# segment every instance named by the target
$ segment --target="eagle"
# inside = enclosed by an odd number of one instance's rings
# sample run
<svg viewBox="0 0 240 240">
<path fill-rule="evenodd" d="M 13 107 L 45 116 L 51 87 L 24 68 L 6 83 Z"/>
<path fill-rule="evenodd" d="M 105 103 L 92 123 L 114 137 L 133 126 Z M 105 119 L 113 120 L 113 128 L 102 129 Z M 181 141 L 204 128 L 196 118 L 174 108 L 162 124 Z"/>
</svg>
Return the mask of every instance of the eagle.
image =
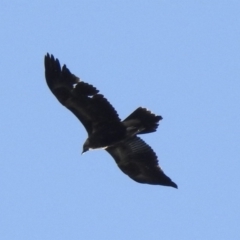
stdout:
<svg viewBox="0 0 240 240">
<path fill-rule="evenodd" d="M 44 57 L 45 71 L 45 76 L 48 87 L 62 105 L 68 109 L 78 118 L 85 128 L 88 134 L 88 137 L 83 145 L 83 153 L 91 149 L 105 149 L 114 159 L 119 168 L 132 179 L 139 183 L 168 186 L 177 188 L 177 186 L 163 171 L 159 165 L 157 156 L 153 149 L 137 135 L 155 132 L 162 117 L 154 114 L 145 108 L 140 107 L 135 110 L 125 119 L 122 122 L 116 111 L 106 98 L 92 85 L 82 81 L 76 76 L 70 72 L 66 65 L 61 66 L 59 60 L 48 53 Z"/>
</svg>

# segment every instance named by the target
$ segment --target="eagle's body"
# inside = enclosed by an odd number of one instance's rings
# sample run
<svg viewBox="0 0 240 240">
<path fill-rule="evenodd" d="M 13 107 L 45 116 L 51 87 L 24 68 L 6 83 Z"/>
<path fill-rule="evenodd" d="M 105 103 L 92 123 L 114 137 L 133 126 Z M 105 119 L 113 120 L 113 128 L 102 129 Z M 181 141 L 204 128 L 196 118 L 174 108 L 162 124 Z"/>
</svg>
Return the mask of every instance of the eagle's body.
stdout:
<svg viewBox="0 0 240 240">
<path fill-rule="evenodd" d="M 65 64 L 61 69 L 60 62 L 51 55 L 47 54 L 45 57 L 45 74 L 47 83 L 49 88 L 59 101 L 63 105 L 73 112 L 76 117 L 82 122 L 88 133 L 88 137 L 83 146 L 83 153 L 91 149 L 104 148 L 115 160 L 121 170 L 135 181 L 143 183 L 171 186 L 177 188 L 177 186 L 170 178 L 165 175 L 159 166 L 156 154 L 146 143 L 136 135 L 141 134 L 155 132 L 162 117 L 154 114 L 144 108 L 139 107 L 123 121 L 121 121 L 116 111 L 103 95 L 98 93 L 99 91 L 93 86 L 87 83 L 80 81 L 80 79 L 71 73 Z"/>
</svg>

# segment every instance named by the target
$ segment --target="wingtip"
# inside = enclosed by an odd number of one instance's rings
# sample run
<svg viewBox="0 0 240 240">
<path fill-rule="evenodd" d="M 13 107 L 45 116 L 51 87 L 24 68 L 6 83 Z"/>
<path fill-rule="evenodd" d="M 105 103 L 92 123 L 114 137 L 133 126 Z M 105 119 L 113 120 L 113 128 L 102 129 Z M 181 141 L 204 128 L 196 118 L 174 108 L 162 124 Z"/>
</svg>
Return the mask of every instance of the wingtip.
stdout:
<svg viewBox="0 0 240 240">
<path fill-rule="evenodd" d="M 54 55 L 47 52 L 45 55 L 45 59 L 51 59 L 53 61 L 58 61 L 59 62 L 58 58 L 55 59 Z"/>
<path fill-rule="evenodd" d="M 47 52 L 45 55 L 45 60 L 46 58 L 50 58 L 55 57 L 53 55 Z"/>
<path fill-rule="evenodd" d="M 174 188 L 178 189 L 178 187 L 176 183 L 172 182 L 171 183 L 170 187 L 171 186 Z"/>
</svg>

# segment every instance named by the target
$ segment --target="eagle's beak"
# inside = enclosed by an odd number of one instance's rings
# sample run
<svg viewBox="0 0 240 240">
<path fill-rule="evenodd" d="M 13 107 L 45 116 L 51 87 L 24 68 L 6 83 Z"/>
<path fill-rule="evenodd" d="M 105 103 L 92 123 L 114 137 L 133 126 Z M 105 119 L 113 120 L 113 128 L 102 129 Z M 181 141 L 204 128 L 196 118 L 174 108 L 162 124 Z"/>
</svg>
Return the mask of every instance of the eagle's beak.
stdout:
<svg viewBox="0 0 240 240">
<path fill-rule="evenodd" d="M 80 154 L 82 155 L 89 150 L 87 149 L 83 149 L 82 153 Z"/>
</svg>

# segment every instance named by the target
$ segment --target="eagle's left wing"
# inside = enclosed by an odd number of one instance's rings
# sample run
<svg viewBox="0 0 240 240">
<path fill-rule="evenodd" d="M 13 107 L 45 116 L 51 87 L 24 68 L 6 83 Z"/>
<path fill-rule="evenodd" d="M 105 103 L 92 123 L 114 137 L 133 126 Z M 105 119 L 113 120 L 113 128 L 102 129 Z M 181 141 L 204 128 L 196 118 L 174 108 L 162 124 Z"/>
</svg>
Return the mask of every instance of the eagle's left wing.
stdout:
<svg viewBox="0 0 240 240">
<path fill-rule="evenodd" d="M 90 135 L 94 132 L 100 131 L 103 128 L 110 128 L 114 129 L 116 128 L 124 130 L 124 126 L 122 126 L 120 119 L 116 111 L 113 107 L 103 95 L 98 93 L 99 91 L 93 86 L 80 80 L 80 79 L 70 72 L 70 70 L 64 65 L 61 67 L 59 60 L 52 55 L 47 54 L 45 57 L 45 75 L 47 84 L 50 89 L 62 105 L 69 109 L 82 123 L 86 129 L 89 135 Z"/>
</svg>

